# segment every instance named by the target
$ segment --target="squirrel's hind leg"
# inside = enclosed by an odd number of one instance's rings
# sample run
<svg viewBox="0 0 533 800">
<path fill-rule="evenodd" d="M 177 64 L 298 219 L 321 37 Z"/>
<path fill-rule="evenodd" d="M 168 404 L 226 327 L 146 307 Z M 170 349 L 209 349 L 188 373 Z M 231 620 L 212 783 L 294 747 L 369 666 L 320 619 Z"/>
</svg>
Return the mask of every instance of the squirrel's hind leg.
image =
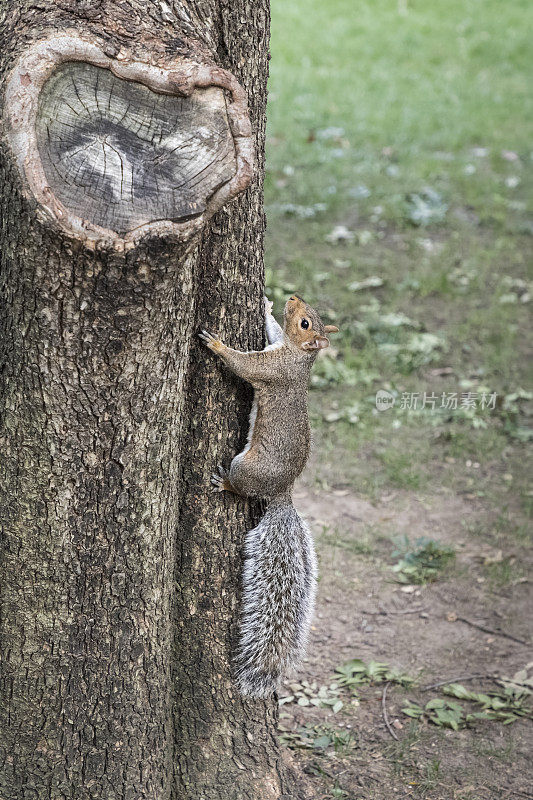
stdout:
<svg viewBox="0 0 533 800">
<path fill-rule="evenodd" d="M 240 495 L 240 494 L 233 486 L 229 478 L 227 471 L 220 465 L 218 465 L 218 472 L 211 475 L 211 482 L 213 486 L 213 491 L 219 492 L 228 491 Z"/>
</svg>

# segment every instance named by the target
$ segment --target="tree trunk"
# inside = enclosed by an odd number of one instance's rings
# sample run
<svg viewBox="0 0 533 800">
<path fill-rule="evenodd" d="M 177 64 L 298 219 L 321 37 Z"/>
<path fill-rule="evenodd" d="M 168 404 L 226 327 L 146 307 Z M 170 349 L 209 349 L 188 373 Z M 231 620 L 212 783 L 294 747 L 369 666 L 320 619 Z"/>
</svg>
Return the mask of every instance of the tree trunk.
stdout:
<svg viewBox="0 0 533 800">
<path fill-rule="evenodd" d="M 101 55 L 66 57 L 52 69 L 54 83 L 36 77 L 46 65 L 44 56 L 20 62 L 15 92 L 6 92 L 0 162 L 2 301 L 0 320 L 2 427 L 0 437 L 1 614 L 0 797 L 4 800 L 127 800 L 224 800 L 280 798 L 288 792 L 274 732 L 275 703 L 241 700 L 234 687 L 229 662 L 235 639 L 243 534 L 256 521 L 257 506 L 209 492 L 209 475 L 221 461 L 227 462 L 244 442 L 251 397 L 245 386 L 218 365 L 195 337 L 200 326 L 218 332 L 236 347 L 253 348 L 262 344 L 263 240 L 262 180 L 269 18 L 267 0 L 167 0 L 64 0 L 0 2 L 2 32 L 0 69 L 5 90 L 16 59 L 51 35 L 83 36 Z M 164 66 L 177 56 L 184 61 L 172 74 L 180 86 L 194 73 L 193 87 L 156 97 L 138 71 L 126 72 L 131 62 Z M 231 110 L 230 93 L 238 106 L 239 85 L 246 90 L 259 167 L 249 190 L 208 218 L 248 183 L 245 120 Z M 79 86 L 95 86 L 98 119 L 116 125 L 118 104 L 123 103 L 122 128 L 91 133 L 96 115 Z M 152 130 L 137 165 L 134 144 L 127 160 L 133 121 Z M 204 163 L 182 143 L 210 124 Z M 184 118 L 189 126 L 177 145 L 179 164 L 165 126 Z M 34 140 L 19 129 L 18 112 L 36 115 Z M 73 116 L 57 133 L 58 104 L 69 99 Z M 174 169 L 189 193 L 162 185 Z M 141 165 L 162 163 L 166 169 L 139 177 Z M 35 162 L 24 148 L 36 146 L 42 159 Z M 109 107 L 101 110 L 104 86 Z"/>
</svg>

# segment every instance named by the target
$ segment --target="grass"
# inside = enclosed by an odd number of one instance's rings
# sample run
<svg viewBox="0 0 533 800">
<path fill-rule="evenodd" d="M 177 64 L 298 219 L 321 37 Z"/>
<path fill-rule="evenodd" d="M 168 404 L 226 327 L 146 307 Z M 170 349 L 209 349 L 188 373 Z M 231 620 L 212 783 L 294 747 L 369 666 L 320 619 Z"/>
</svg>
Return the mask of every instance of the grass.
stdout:
<svg viewBox="0 0 533 800">
<path fill-rule="evenodd" d="M 463 540 L 456 551 L 434 539 L 403 544 L 394 578 L 414 583 L 448 579 L 468 598 L 467 583 L 474 580 L 476 599 L 485 593 L 487 620 L 497 597 L 523 592 L 525 546 L 531 539 L 532 496 L 527 464 L 532 412 L 529 333 L 532 289 L 533 172 L 530 44 L 533 8 L 526 0 L 448 0 L 403 0 L 363 1 L 273 0 L 265 188 L 267 289 L 278 315 L 289 292 L 298 291 L 340 330 L 314 367 L 310 405 L 314 438 L 313 462 L 304 479 L 325 491 L 345 488 L 398 518 L 416 501 L 431 506 L 438 493 L 440 506 L 451 509 L 426 534 L 438 537 L 450 524 Z M 375 785 L 375 797 L 391 797 L 390 778 L 419 798 L 443 798 L 453 774 L 473 785 L 452 789 L 458 800 L 482 796 L 477 787 L 498 779 L 485 773 L 488 758 L 505 762 L 512 757 L 510 727 L 492 715 L 490 724 L 506 731 L 500 746 L 495 733 L 474 736 L 465 726 L 469 712 L 489 714 L 471 698 L 461 702 L 462 712 L 448 695 L 440 708 L 420 709 L 425 721 L 408 720 L 397 703 L 407 690 L 396 684 L 387 701 L 391 723 L 400 714 L 399 742 L 387 739 L 382 795 Z M 348 522 L 342 531 L 326 523 L 319 540 L 321 554 L 330 549 L 333 563 L 320 562 L 325 578 L 346 589 L 345 572 L 336 572 L 339 561 L 353 557 L 390 581 L 390 534 L 402 527 L 381 518 L 357 540 Z M 380 687 L 374 698 L 372 685 L 390 680 L 385 663 L 354 660 L 343 677 L 362 702 L 356 710 L 343 707 L 331 721 L 360 716 L 366 746 L 379 737 Z M 328 769 L 339 759 L 346 742 L 331 729 L 299 728 L 291 734 L 290 746 L 332 759 Z M 365 762 L 350 779 L 353 752 L 342 760 L 342 785 L 328 771 L 326 796 L 359 796 L 359 775 L 372 762 L 365 750 Z M 455 762 L 448 738 L 450 734 L 470 749 Z M 393 402 L 383 411 L 376 406 L 376 392 L 386 391 Z M 486 641 L 481 656 L 490 658 L 496 645 Z M 457 642 L 445 642 L 457 661 Z M 421 588 L 424 598 L 431 598 L 431 587 Z M 338 702 L 335 688 L 327 700 Z M 492 406 L 481 400 L 495 395 Z"/>
<path fill-rule="evenodd" d="M 325 5 L 313 0 L 273 1 L 267 144 L 267 285 L 279 314 L 286 293 L 297 290 L 342 330 L 315 368 L 311 406 L 318 450 L 324 463 L 316 478 L 331 485 L 357 485 L 358 491 L 373 499 L 389 487 L 421 491 L 443 484 L 455 490 L 459 484 L 499 500 L 510 493 L 500 478 L 523 460 L 531 400 L 517 399 L 511 413 L 502 406 L 503 398 L 528 385 L 526 330 L 529 322 L 532 171 L 530 141 L 533 101 L 528 86 L 528 21 L 533 21 L 530 4 L 517 0 L 502 6 L 494 0 L 360 3 L 338 0 Z M 442 409 L 441 396 L 468 393 L 496 393 L 498 400 L 494 409 Z M 436 408 L 409 410 L 400 405 L 406 392 L 437 396 Z M 375 392 L 386 388 L 396 397 L 394 407 L 383 413 L 376 412 Z M 525 483 L 519 476 L 512 490 L 525 497 Z M 442 471 L 446 458 L 456 458 L 456 467 Z M 497 461 L 500 468 L 487 474 L 486 464 Z M 464 465 L 467 461 L 480 464 L 478 473 Z"/>
<path fill-rule="evenodd" d="M 417 463 L 413 464 L 413 456 L 409 453 L 402 452 L 395 448 L 388 448 L 380 454 L 380 458 L 384 466 L 386 478 L 390 484 L 401 488 L 412 489 L 419 489 L 423 482 L 424 477 L 422 471 L 418 468 Z"/>
<path fill-rule="evenodd" d="M 526 0 L 507 3 L 504 14 L 497 0 L 452 0 L 443 7 L 439 2 L 408 2 L 408 14 L 400 15 L 397 0 L 386 0 L 377 6 L 367 0 L 354 7 L 350 0 L 337 0 L 325 6 L 316 0 L 292 0 L 289 4 L 274 0 L 273 7 L 270 79 L 269 134 L 271 141 L 268 163 L 271 178 L 278 170 L 286 180 L 286 192 L 276 191 L 276 200 L 304 204 L 327 202 L 341 210 L 345 204 L 337 192 L 320 191 L 336 185 L 331 178 L 341 178 L 349 188 L 353 177 L 363 175 L 371 194 L 358 201 L 369 207 L 376 205 L 376 197 L 388 205 L 407 180 L 407 191 L 418 191 L 420 180 L 432 181 L 437 177 L 443 188 L 469 202 L 479 195 L 472 187 L 480 180 L 501 191 L 502 178 L 515 173 L 514 162 L 500 163 L 501 148 L 529 156 L 529 141 L 526 115 L 531 109 L 531 97 L 528 87 L 528 25 L 532 12 Z M 472 155 L 465 147 L 489 147 L 489 152 L 482 157 Z M 301 182 L 306 166 L 314 166 L 312 178 Z M 503 195 L 496 198 L 497 210 L 504 210 Z M 464 170 L 472 162 L 477 171 Z M 491 197 L 490 216 L 495 214 Z"/>
<path fill-rule="evenodd" d="M 489 583 L 489 587 L 494 590 L 501 589 L 506 586 L 520 580 L 524 575 L 523 569 L 514 556 L 502 558 L 501 561 L 498 561 L 484 565 L 484 574 Z"/>
<path fill-rule="evenodd" d="M 474 749 L 477 755 L 481 757 L 485 756 L 505 764 L 511 762 L 515 747 L 515 743 L 511 738 L 501 747 L 496 747 L 492 744 L 488 745 L 486 743 L 475 740 L 474 745 Z"/>
<path fill-rule="evenodd" d="M 320 538 L 322 543 L 331 547 L 349 551 L 350 552 L 360 556 L 365 556 L 372 555 L 372 547 L 365 541 L 354 540 L 352 537 L 342 536 L 336 528 L 333 533 L 329 534 L 323 532 Z"/>
<path fill-rule="evenodd" d="M 405 535 L 396 541 L 396 548 L 391 555 L 398 559 L 392 569 L 396 574 L 396 579 L 402 583 L 418 584 L 422 585 L 438 579 L 444 571 L 455 558 L 455 553 L 454 549 L 426 537 L 418 539 L 412 544 Z"/>
</svg>

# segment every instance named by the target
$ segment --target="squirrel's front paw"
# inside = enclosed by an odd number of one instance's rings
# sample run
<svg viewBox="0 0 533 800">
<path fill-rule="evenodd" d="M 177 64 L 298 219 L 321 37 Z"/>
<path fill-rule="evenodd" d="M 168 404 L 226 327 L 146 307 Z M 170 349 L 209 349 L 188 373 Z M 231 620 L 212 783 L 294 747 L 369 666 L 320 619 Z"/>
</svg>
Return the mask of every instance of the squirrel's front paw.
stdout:
<svg viewBox="0 0 533 800">
<path fill-rule="evenodd" d="M 220 465 L 218 465 L 218 473 L 212 474 L 211 479 L 211 483 L 213 487 L 213 491 L 218 492 L 229 491 L 233 491 L 233 488 L 230 482 L 228 474 L 226 470 Z"/>
<path fill-rule="evenodd" d="M 215 352 L 219 352 L 223 346 L 222 342 L 216 337 L 204 330 L 203 330 L 197 334 L 202 339 L 209 349 Z"/>
<path fill-rule="evenodd" d="M 269 300 L 265 295 L 264 297 L 264 302 L 265 314 L 268 315 L 272 315 L 273 302 Z"/>
</svg>

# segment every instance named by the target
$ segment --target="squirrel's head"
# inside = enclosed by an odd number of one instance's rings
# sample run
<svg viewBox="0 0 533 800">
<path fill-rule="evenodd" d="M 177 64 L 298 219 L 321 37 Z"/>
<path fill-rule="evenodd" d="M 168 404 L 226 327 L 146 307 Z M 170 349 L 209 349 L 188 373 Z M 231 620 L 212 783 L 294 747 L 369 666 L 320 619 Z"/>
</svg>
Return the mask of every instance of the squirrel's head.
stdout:
<svg viewBox="0 0 533 800">
<path fill-rule="evenodd" d="M 316 310 L 309 306 L 299 295 L 292 295 L 286 303 L 284 313 L 284 331 L 291 343 L 308 354 L 315 354 L 321 349 L 327 348 L 330 343 L 326 334 L 337 332 L 338 328 L 333 325 L 324 325 Z"/>
</svg>

